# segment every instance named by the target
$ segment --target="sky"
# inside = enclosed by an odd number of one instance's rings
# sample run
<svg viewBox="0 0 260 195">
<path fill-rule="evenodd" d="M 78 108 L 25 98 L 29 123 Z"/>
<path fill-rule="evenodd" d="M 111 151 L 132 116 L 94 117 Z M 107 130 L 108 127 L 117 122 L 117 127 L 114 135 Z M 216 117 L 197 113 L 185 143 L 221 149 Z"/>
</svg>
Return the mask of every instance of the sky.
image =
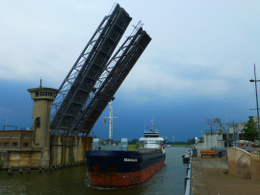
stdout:
<svg viewBox="0 0 260 195">
<path fill-rule="evenodd" d="M 115 99 L 112 105 L 114 112 L 113 139 L 118 140 L 126 136 L 129 140 L 141 137 L 145 128 L 150 126 L 152 118 L 161 136 L 167 137 L 169 141 L 182 141 L 196 137 L 201 137 L 201 131 L 210 128 L 206 123 L 206 119 L 220 118 L 222 123 L 233 123 L 246 122 L 249 116 L 256 116 L 256 110 L 249 110 L 256 108 L 255 84 L 248 81 L 254 78 L 254 63 L 256 67 L 256 74 L 258 78 L 260 74 L 260 17 L 259 13 L 260 1 L 256 0 L 206 0 L 190 1 L 166 0 L 162 1 L 148 0 L 117 1 L 105 0 L 76 0 L 72 1 L 66 0 L 22 0 L 0 0 L 0 130 L 5 124 L 17 126 L 21 128 L 32 126 L 32 119 L 33 103 L 27 89 L 39 87 L 40 78 L 43 78 L 43 87 L 58 88 L 104 17 L 109 14 L 115 3 L 119 3 L 129 14 L 133 18 L 121 41 L 131 34 L 133 27 L 141 20 L 143 24 L 143 29 L 151 36 L 152 40 L 140 58 L 115 95 Z M 103 124 L 103 118 L 109 115 L 107 107 L 93 128 L 92 132 L 99 137 L 108 139 L 108 124 Z"/>
</svg>

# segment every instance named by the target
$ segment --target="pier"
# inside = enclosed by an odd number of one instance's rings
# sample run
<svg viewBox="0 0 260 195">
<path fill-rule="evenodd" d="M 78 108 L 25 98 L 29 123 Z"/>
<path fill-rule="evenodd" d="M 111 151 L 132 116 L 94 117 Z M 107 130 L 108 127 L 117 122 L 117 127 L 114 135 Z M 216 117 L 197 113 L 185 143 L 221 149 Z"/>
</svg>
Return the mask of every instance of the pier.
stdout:
<svg viewBox="0 0 260 195">
<path fill-rule="evenodd" d="M 197 195 L 219 195 L 229 195 L 234 194 L 238 195 L 251 194 L 260 194 L 260 190 L 259 186 L 260 182 L 259 180 L 245 179 L 232 176 L 228 174 L 228 161 L 225 156 L 220 158 L 218 157 L 202 157 L 204 158 L 198 157 L 192 157 L 192 176 L 191 182 L 192 194 Z"/>
</svg>

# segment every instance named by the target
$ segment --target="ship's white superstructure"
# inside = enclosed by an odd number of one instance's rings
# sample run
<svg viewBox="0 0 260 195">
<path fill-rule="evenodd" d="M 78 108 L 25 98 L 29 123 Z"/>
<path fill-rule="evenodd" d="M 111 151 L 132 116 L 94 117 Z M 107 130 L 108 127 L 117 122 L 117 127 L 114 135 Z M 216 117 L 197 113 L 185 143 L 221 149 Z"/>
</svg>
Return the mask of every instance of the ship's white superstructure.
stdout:
<svg viewBox="0 0 260 195">
<path fill-rule="evenodd" d="M 159 132 L 156 130 L 154 130 L 153 125 L 153 120 L 150 122 L 152 123 L 151 126 L 151 130 L 145 130 L 143 136 L 144 137 L 139 138 L 139 142 L 144 144 L 144 148 L 151 149 L 158 149 L 162 148 L 163 142 L 164 142 L 164 138 L 159 136 Z"/>
</svg>

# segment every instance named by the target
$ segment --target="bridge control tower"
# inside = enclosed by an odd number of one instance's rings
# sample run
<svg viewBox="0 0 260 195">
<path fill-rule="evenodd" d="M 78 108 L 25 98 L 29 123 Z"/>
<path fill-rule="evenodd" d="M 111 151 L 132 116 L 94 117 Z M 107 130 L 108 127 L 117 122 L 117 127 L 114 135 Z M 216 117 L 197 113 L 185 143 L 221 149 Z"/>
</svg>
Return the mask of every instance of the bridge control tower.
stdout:
<svg viewBox="0 0 260 195">
<path fill-rule="evenodd" d="M 42 80 L 39 88 L 28 89 L 28 92 L 30 92 L 31 97 L 34 101 L 33 120 L 32 128 L 33 130 L 33 141 L 32 145 L 37 148 L 42 149 L 42 154 L 41 164 L 42 166 L 47 165 L 49 164 L 49 160 L 50 132 L 49 134 L 50 126 L 50 112 L 52 101 L 53 101 L 55 96 L 57 95 L 58 91 L 57 89 L 49 88 L 43 88 L 42 85 Z"/>
</svg>

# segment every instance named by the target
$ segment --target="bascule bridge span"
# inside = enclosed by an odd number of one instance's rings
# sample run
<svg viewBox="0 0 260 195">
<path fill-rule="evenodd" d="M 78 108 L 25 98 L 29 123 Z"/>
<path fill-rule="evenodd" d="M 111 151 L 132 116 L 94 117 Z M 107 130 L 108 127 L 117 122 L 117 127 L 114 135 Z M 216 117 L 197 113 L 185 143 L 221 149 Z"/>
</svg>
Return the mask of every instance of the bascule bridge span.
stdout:
<svg viewBox="0 0 260 195">
<path fill-rule="evenodd" d="M 116 52 L 114 51 L 129 24 L 132 19 L 124 9 L 118 3 L 107 17 L 106 15 L 87 44 L 59 88 L 59 91 L 52 104 L 51 109 L 51 119 L 50 130 L 52 135 L 77 136 L 88 136 L 99 117 L 108 104 L 113 98 L 116 92 L 139 58 L 151 40 L 150 36 L 143 30 L 141 22 L 136 25 L 133 31 L 126 39 Z"/>
<path fill-rule="evenodd" d="M 110 101 L 114 99 L 114 95 L 148 45 L 151 40 L 150 36 L 143 30 L 141 21 L 137 24 L 132 32 L 125 40 L 119 48 L 115 51 L 118 44 L 128 26 L 132 19 L 124 9 L 117 4 L 112 10 L 102 21 L 68 73 L 58 90 L 50 88 L 43 88 L 41 84 L 39 88 L 28 89 L 34 102 L 34 106 L 32 131 L 20 132 L 14 131 L 9 133 L 17 133 L 13 136 L 19 137 L 23 137 L 26 144 L 14 150 L 6 147 L 4 150 L 0 151 L 0 159 L 3 163 L 0 167 L 7 168 L 20 166 L 33 167 L 37 166 L 44 167 L 51 165 L 64 165 L 84 161 L 84 151 L 92 148 L 92 139 L 89 135 L 95 123 Z M 1 136 L 7 136 L 4 130 Z"/>
</svg>

